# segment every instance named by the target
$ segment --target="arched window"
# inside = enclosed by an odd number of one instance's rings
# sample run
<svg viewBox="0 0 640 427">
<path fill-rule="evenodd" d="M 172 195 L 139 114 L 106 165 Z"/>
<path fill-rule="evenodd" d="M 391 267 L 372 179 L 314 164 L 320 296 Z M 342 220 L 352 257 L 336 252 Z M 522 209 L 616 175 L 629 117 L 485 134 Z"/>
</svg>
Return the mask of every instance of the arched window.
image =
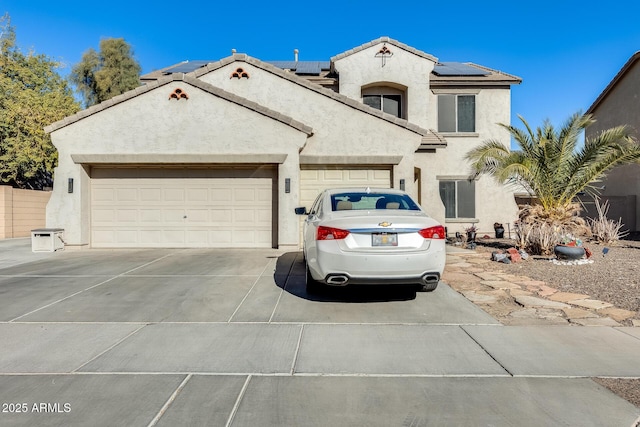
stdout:
<svg viewBox="0 0 640 427">
<path fill-rule="evenodd" d="M 362 88 L 362 100 L 364 104 L 400 118 L 406 118 L 406 89 L 398 87 L 383 85 L 373 85 Z"/>
</svg>

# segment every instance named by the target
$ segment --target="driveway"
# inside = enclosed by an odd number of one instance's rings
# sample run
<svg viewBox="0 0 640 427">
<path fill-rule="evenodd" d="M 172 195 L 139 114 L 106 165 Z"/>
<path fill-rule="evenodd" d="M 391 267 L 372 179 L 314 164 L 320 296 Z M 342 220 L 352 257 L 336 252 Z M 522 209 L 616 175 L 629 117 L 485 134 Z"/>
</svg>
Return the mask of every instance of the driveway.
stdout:
<svg viewBox="0 0 640 427">
<path fill-rule="evenodd" d="M 271 250 L 92 250 L 31 254 L 28 239 L 0 241 L 0 371 L 0 425 L 230 425 L 234 426 L 447 425 L 631 425 L 640 415 L 640 410 L 590 380 L 589 376 L 617 376 L 640 377 L 640 331 L 636 328 L 505 327 L 443 283 L 432 294 L 388 287 L 334 288 L 313 297 L 304 291 L 304 268 L 300 253 Z"/>
</svg>

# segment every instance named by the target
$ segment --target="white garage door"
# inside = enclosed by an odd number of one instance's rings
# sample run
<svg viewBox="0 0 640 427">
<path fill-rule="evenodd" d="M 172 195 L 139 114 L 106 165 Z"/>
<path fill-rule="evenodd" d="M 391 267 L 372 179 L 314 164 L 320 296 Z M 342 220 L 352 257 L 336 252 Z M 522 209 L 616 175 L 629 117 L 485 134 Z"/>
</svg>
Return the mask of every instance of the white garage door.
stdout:
<svg viewBox="0 0 640 427">
<path fill-rule="evenodd" d="M 304 206 L 310 208 L 318 194 L 323 190 L 329 188 L 364 187 L 391 188 L 391 173 L 390 169 L 362 168 L 349 168 L 334 166 L 324 166 L 322 167 L 303 167 L 301 171 L 300 196 L 300 206 Z"/>
<path fill-rule="evenodd" d="M 300 205 L 310 209 L 317 196 L 322 190 L 330 188 L 365 187 L 391 188 L 391 169 L 362 168 L 348 168 L 336 166 L 320 166 L 310 167 L 301 168 L 300 197 Z M 300 236 L 299 241 L 301 246 L 303 239 L 303 228 L 304 216 L 300 217 Z"/>
<path fill-rule="evenodd" d="M 274 243 L 272 230 L 273 206 L 272 200 L 273 181 L 271 177 L 256 178 L 244 177 L 203 177 L 203 172 L 133 171 L 113 169 L 92 171 L 91 202 L 91 234 L 93 247 L 259 247 L 271 248 Z"/>
</svg>

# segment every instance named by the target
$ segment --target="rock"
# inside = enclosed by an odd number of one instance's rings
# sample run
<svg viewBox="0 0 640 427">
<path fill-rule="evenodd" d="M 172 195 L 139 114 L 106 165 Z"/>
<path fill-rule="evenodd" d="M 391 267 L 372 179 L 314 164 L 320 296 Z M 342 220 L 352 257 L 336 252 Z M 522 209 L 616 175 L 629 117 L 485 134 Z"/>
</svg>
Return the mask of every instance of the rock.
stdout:
<svg viewBox="0 0 640 427">
<path fill-rule="evenodd" d="M 588 298 L 591 296 L 584 294 L 570 293 L 562 292 L 558 292 L 548 297 L 549 299 L 560 302 L 570 303 L 571 301 L 578 300 L 583 300 Z"/>
<path fill-rule="evenodd" d="M 487 286 L 491 287 L 495 289 L 521 289 L 521 287 L 512 283 L 506 281 L 500 280 L 496 281 L 481 281 L 480 283 Z"/>
<path fill-rule="evenodd" d="M 571 304 L 590 309 L 599 310 L 599 309 L 608 308 L 613 306 L 612 304 L 597 300 L 589 299 L 584 299 L 580 300 L 574 300 L 569 303 Z"/>
<path fill-rule="evenodd" d="M 523 259 L 522 258 L 518 250 L 514 248 L 510 248 L 506 251 L 509 255 L 511 262 L 519 262 Z"/>
<path fill-rule="evenodd" d="M 577 319 L 590 318 L 599 317 L 598 315 L 591 311 L 583 309 L 570 307 L 572 308 L 567 308 L 563 310 L 566 316 L 570 319 Z"/>
<path fill-rule="evenodd" d="M 618 322 L 608 317 L 598 317 L 596 318 L 570 319 L 570 322 L 584 326 L 622 326 Z"/>
<path fill-rule="evenodd" d="M 635 316 L 636 312 L 626 310 L 613 307 L 605 308 L 598 311 L 598 313 L 609 317 L 616 321 L 621 322 Z"/>
<path fill-rule="evenodd" d="M 516 302 L 526 307 L 552 308 L 560 309 L 569 308 L 570 306 L 566 304 L 559 302 L 552 301 L 544 299 L 531 296 L 522 295 L 515 297 Z"/>
</svg>

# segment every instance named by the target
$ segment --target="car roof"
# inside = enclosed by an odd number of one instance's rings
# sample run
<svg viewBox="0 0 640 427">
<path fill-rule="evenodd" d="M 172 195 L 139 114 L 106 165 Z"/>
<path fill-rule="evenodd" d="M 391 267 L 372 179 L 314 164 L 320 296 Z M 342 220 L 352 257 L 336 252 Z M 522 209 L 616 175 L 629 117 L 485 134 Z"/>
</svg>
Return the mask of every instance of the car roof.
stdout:
<svg viewBox="0 0 640 427">
<path fill-rule="evenodd" d="M 330 195 L 341 193 L 356 192 L 360 193 L 385 194 L 392 194 L 403 195 L 407 194 L 406 192 L 401 190 L 389 188 L 382 188 L 360 187 L 351 187 L 349 188 L 339 188 L 327 189 L 324 191 Z"/>
</svg>

